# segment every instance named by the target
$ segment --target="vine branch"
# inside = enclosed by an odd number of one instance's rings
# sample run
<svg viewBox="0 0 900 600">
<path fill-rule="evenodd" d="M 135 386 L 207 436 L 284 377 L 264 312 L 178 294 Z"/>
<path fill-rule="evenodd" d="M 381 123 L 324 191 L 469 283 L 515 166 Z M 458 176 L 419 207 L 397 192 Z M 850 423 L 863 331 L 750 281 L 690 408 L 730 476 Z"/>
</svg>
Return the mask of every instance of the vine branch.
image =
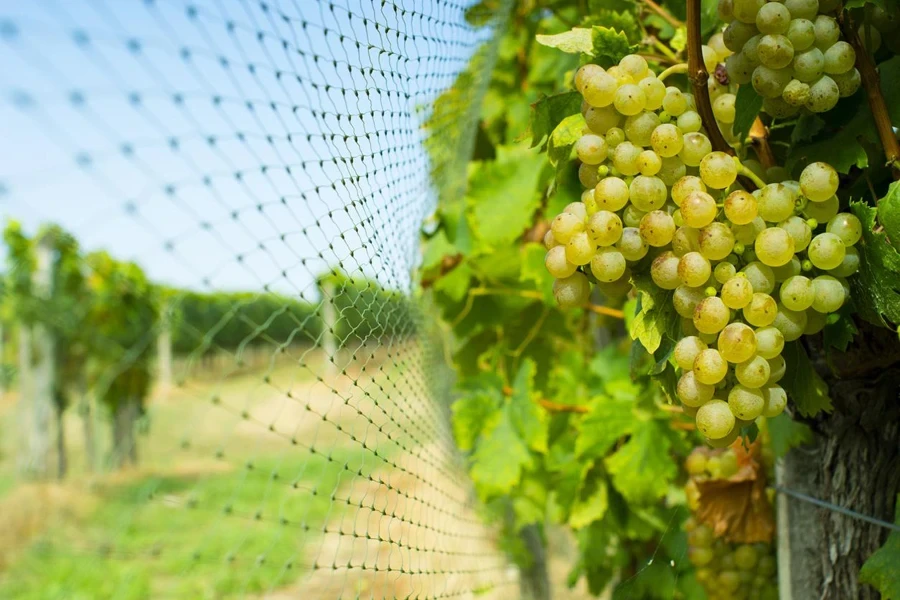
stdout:
<svg viewBox="0 0 900 600">
<path fill-rule="evenodd" d="M 871 57 L 864 47 L 847 13 L 843 12 L 839 15 L 839 22 L 844 36 L 854 49 L 856 54 L 856 64 L 861 76 L 861 82 L 866 94 L 868 102 L 886 158 L 886 162 L 892 169 L 896 180 L 900 173 L 900 145 L 894 132 L 889 113 L 880 87 L 880 77 L 873 62 Z"/>
<path fill-rule="evenodd" d="M 688 75 L 694 88 L 694 96 L 698 111 L 714 151 L 719 151 L 734 155 L 734 151 L 723 137 L 715 119 L 711 104 L 707 85 L 709 76 L 704 64 L 702 53 L 700 0 L 687 0 L 687 31 Z"/>
<path fill-rule="evenodd" d="M 574 405 L 558 403 L 545 398 L 538 398 L 537 403 L 550 412 L 571 413 L 585 414 L 591 411 L 588 406 L 580 405 Z M 507 385 L 502 388 L 502 393 L 506 396 L 511 396 L 513 393 L 513 389 Z"/>
<path fill-rule="evenodd" d="M 670 14 L 668 11 L 652 0 L 643 0 L 643 4 L 648 8 L 666 21 L 675 28 L 677 29 L 683 26 L 683 23 Z"/>
</svg>

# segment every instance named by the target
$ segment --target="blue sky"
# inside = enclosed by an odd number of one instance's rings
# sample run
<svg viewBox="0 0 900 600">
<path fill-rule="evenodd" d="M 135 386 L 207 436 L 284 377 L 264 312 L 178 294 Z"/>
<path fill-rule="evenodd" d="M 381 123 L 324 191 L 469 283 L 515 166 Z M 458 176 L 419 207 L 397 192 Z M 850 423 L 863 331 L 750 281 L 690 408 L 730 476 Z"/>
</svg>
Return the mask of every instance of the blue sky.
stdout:
<svg viewBox="0 0 900 600">
<path fill-rule="evenodd" d="M 65 1 L 34 0 L 0 6 L 0 211 L 33 229 L 50 220 L 74 232 L 87 250 L 105 248 L 119 258 L 137 260 L 154 280 L 196 289 L 275 290 L 312 297 L 312 278 L 330 265 L 340 264 L 353 274 L 375 275 L 386 285 L 406 289 L 418 253 L 418 226 L 434 206 L 416 110 L 449 85 L 488 31 L 473 31 L 463 22 L 463 5 L 450 1 L 280 0 L 253 2 L 241 0 L 147 0 Z"/>
</svg>

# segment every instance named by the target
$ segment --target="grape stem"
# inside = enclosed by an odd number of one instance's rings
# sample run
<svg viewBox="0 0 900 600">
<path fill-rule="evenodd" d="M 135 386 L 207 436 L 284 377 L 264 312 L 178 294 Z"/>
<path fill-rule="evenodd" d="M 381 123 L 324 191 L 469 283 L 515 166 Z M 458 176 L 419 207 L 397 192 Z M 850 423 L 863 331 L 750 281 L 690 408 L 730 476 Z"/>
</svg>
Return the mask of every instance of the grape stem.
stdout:
<svg viewBox="0 0 900 600">
<path fill-rule="evenodd" d="M 766 186 L 765 182 L 761 180 L 758 176 L 749 169 L 742 164 L 738 162 L 738 174 L 750 180 L 754 183 L 757 188 L 762 188 Z"/>
<path fill-rule="evenodd" d="M 677 29 L 683 26 L 683 23 L 670 14 L 668 11 L 652 0 L 643 0 L 644 5 L 653 12 L 654 12 L 675 28 Z"/>
<path fill-rule="evenodd" d="M 862 85 L 866 93 L 867 99 L 886 158 L 886 164 L 892 168 L 895 179 L 900 178 L 900 145 L 894 132 L 887 106 L 881 91 L 880 77 L 870 55 L 865 49 L 847 12 L 842 12 L 838 18 L 844 37 L 854 48 L 856 55 L 856 66 L 860 73 Z"/>
<path fill-rule="evenodd" d="M 666 69 L 660 73 L 657 77 L 658 80 L 663 81 L 669 76 L 675 74 L 684 74 L 688 72 L 688 63 L 681 63 L 672 66 Z"/>
</svg>

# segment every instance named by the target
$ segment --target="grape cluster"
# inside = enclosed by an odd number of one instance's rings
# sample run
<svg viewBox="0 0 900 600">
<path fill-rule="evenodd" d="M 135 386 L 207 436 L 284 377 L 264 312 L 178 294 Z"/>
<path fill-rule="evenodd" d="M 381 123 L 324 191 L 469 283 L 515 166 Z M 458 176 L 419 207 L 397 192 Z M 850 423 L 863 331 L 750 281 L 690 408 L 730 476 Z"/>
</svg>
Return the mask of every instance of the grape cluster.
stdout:
<svg viewBox="0 0 900 600">
<path fill-rule="evenodd" d="M 545 239 L 547 269 L 555 279 L 554 294 L 561 307 L 580 307 L 587 301 L 593 279 L 606 296 L 617 297 L 631 289 L 632 272 L 649 275 L 656 287 L 672 291 L 672 303 L 681 320 L 682 335 L 671 355 L 680 375 L 675 393 L 710 444 L 722 448 L 737 438 L 741 428 L 761 416 L 772 417 L 783 412 L 788 397 L 778 383 L 786 371 L 781 353 L 785 343 L 822 330 L 849 296 L 846 278 L 857 270 L 860 258 L 853 245 L 861 238 L 862 224 L 853 214 L 838 212 L 838 174 L 826 163 L 812 163 L 804 169 L 798 181 L 784 180 L 749 193 L 736 185 L 740 163 L 726 153 L 713 151 L 693 109 L 693 98 L 674 87 L 667 87 L 652 74 L 642 56 L 630 55 L 608 71 L 596 65 L 583 65 L 576 74 L 575 84 L 585 100 L 583 114 L 588 127 L 574 147 L 580 162 L 579 177 L 587 191 L 553 220 Z"/>
<path fill-rule="evenodd" d="M 795 115 L 803 108 L 815 113 L 825 112 L 834 107 L 840 98 L 852 95 L 859 89 L 861 82 L 860 74 L 855 67 L 856 55 L 853 47 L 841 38 L 841 31 L 837 19 L 825 13 L 834 11 L 841 3 L 836 0 L 788 0 L 768 2 L 764 0 L 719 0 L 718 9 L 719 17 L 729 24 L 723 33 L 723 44 L 734 53 L 724 59 L 729 81 L 742 85 L 750 83 L 759 95 L 764 98 L 763 109 L 775 118 L 785 118 Z"/>
</svg>

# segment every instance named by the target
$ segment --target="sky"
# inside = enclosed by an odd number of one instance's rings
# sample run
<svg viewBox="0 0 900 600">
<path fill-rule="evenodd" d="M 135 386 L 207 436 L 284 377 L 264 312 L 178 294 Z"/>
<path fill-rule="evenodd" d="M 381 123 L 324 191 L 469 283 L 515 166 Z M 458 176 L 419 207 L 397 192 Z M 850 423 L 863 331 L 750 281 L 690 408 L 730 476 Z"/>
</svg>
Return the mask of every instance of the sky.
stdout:
<svg viewBox="0 0 900 600">
<path fill-rule="evenodd" d="M 462 18 L 467 0 L 269 0 L 261 3 L 242 0 L 32 0 L 0 5 L 0 213 L 34 231 L 41 223 L 55 222 L 74 233 L 86 250 L 105 249 L 117 258 L 137 261 L 156 282 L 199 290 L 267 290 L 314 299 L 314 276 L 338 264 L 351 275 L 374 276 L 387 286 L 406 290 L 416 263 L 420 223 L 435 207 L 417 107 L 426 106 L 449 85 L 490 31 L 471 29 Z"/>
</svg>

